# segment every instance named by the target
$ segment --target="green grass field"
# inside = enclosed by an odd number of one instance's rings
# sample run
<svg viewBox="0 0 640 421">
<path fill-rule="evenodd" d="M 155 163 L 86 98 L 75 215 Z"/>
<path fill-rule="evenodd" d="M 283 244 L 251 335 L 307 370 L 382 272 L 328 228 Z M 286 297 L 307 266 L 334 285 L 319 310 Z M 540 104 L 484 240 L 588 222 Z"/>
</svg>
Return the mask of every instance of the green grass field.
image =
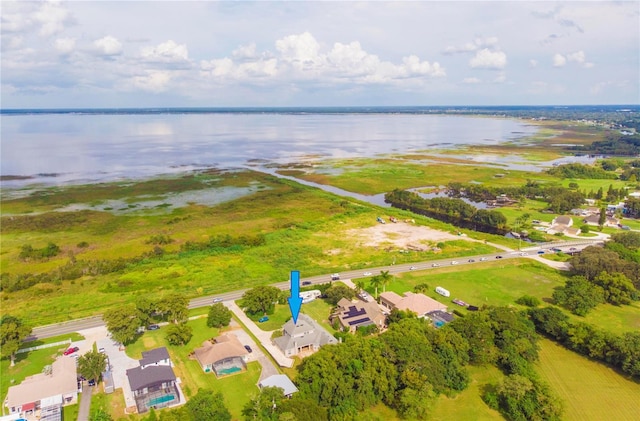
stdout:
<svg viewBox="0 0 640 421">
<path fill-rule="evenodd" d="M 640 384 L 629 380 L 603 364 L 597 363 L 564 348 L 547 339 L 541 339 L 540 360 L 536 369 L 564 401 L 565 413 L 564 419 L 568 421 L 598 421 L 602 420 L 631 421 L 637 420 L 640 413 Z"/>
</svg>

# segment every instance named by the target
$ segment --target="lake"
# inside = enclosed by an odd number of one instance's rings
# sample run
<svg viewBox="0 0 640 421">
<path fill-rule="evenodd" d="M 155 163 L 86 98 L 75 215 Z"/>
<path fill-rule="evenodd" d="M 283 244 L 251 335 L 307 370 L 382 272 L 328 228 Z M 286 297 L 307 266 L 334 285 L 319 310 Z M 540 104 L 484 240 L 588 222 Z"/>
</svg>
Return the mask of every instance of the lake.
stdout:
<svg viewBox="0 0 640 421">
<path fill-rule="evenodd" d="M 148 177 L 203 168 L 237 168 L 252 163 L 293 163 L 314 159 L 370 157 L 383 154 L 449 149 L 464 145 L 491 145 L 533 135 L 538 128 L 516 120 L 496 118 L 388 112 L 375 113 L 327 112 L 310 113 L 298 111 L 276 112 L 151 112 L 143 110 L 120 110 L 113 112 L 83 112 L 79 109 L 62 112 L 48 113 L 19 112 L 1 115 L 1 171 L 3 188 L 19 188 L 34 184 L 86 183 Z M 7 179 L 16 175 L 20 179 Z"/>
</svg>

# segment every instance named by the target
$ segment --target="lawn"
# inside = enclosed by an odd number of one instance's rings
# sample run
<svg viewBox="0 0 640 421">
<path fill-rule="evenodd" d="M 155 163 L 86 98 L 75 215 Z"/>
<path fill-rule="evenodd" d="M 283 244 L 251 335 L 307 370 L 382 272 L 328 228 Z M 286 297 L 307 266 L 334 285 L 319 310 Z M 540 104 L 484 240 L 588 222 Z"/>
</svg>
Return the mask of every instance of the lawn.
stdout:
<svg viewBox="0 0 640 421">
<path fill-rule="evenodd" d="M 566 349 L 547 339 L 540 339 L 540 361 L 536 366 L 539 373 L 551 386 L 564 401 L 565 411 L 564 419 L 568 420 L 585 421 L 614 420 L 618 421 L 637 420 L 640 413 L 640 384 L 627 379 L 612 369 L 602 364 L 595 362 Z"/>
<path fill-rule="evenodd" d="M 214 329 L 206 326 L 206 317 L 187 322 L 193 329 L 193 336 L 190 342 L 184 346 L 172 346 L 165 341 L 163 329 L 147 332 L 134 343 L 128 346 L 126 352 L 131 358 L 140 359 L 143 351 L 149 350 L 157 347 L 166 346 L 169 351 L 176 375 L 181 379 L 181 387 L 187 398 L 193 396 L 200 388 L 208 388 L 223 394 L 225 400 L 225 404 L 231 413 L 234 419 L 241 419 L 241 411 L 244 406 L 258 391 L 257 385 L 261 370 L 260 364 L 256 362 L 249 363 L 246 371 L 219 379 L 212 373 L 205 373 L 196 360 L 189 357 L 190 353 L 205 341 L 228 329 Z"/>
<path fill-rule="evenodd" d="M 523 295 L 530 295 L 535 296 L 542 300 L 550 298 L 555 287 L 563 285 L 565 277 L 557 271 L 539 263 L 526 259 L 511 259 L 504 261 L 493 261 L 453 267 L 447 267 L 407 273 L 395 276 L 386 289 L 401 294 L 407 291 L 412 291 L 415 285 L 425 283 L 430 287 L 427 295 L 451 307 L 451 300 L 457 298 L 473 305 L 480 306 L 485 304 L 494 305 L 514 305 L 514 301 Z M 452 297 L 446 298 L 434 292 L 436 286 L 441 286 L 450 291 Z M 367 290 L 372 294 L 374 289 L 368 286 Z"/>
<path fill-rule="evenodd" d="M 9 358 L 0 360 L 0 400 L 4 402 L 9 386 L 21 383 L 26 377 L 36 374 L 41 373 L 44 367 L 53 363 L 56 357 L 60 356 L 67 346 L 61 344 L 61 346 L 42 349 L 16 354 L 15 366 L 11 367 Z M 25 348 L 64 341 L 70 339 L 74 341 L 84 339 L 82 335 L 75 333 L 59 336 L 36 341 L 26 342 L 22 344 L 21 348 Z"/>
</svg>

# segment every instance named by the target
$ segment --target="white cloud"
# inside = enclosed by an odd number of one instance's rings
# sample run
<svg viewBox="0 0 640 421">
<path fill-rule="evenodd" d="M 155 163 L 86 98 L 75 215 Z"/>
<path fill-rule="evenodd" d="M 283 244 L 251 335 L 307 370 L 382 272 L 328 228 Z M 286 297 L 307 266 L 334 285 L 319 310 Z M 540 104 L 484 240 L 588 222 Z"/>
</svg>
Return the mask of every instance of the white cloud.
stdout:
<svg viewBox="0 0 640 421">
<path fill-rule="evenodd" d="M 563 67 L 566 65 L 567 59 L 562 55 L 558 53 L 555 53 L 553 57 L 553 66 L 556 67 Z"/>
<path fill-rule="evenodd" d="M 50 36 L 62 32 L 65 28 L 65 24 L 70 22 L 70 12 L 57 1 L 42 2 L 40 9 L 34 14 L 34 18 L 40 25 L 39 34 L 43 36 Z"/>
<path fill-rule="evenodd" d="M 147 61 L 157 62 L 172 63 L 188 61 L 188 50 L 185 44 L 180 45 L 172 40 L 170 40 L 153 47 L 146 47 L 141 49 L 141 57 Z"/>
<path fill-rule="evenodd" d="M 481 82 L 480 79 L 479 79 L 475 77 L 469 77 L 463 79 L 462 83 L 467 84 L 477 84 Z"/>
<path fill-rule="evenodd" d="M 102 38 L 94 41 L 94 45 L 99 53 L 103 55 L 110 56 L 117 55 L 121 53 L 122 49 L 122 44 L 114 37 L 110 36 L 106 36 Z"/>
<path fill-rule="evenodd" d="M 429 77 L 441 77 L 446 75 L 446 71 L 439 63 L 422 60 L 417 55 L 410 55 L 402 58 L 402 62 L 397 64 L 381 60 L 377 55 L 371 54 L 364 50 L 358 40 L 345 44 L 336 42 L 329 51 L 323 51 L 322 45 L 310 33 L 306 32 L 298 35 L 290 35 L 275 41 L 276 52 L 275 57 L 266 52 L 259 55 L 254 44 L 234 50 L 233 58 L 215 59 L 201 62 L 200 66 L 203 76 L 208 76 L 219 81 L 223 79 L 236 81 L 261 82 L 255 78 L 272 78 L 275 82 L 290 83 L 301 82 L 330 83 L 328 82 L 345 83 L 383 84 L 398 82 L 402 80 Z"/>
<path fill-rule="evenodd" d="M 59 52 L 62 54 L 68 54 L 70 53 L 74 50 L 76 41 L 74 38 L 59 38 L 55 40 L 54 44 L 54 48 Z"/>
<path fill-rule="evenodd" d="M 159 71 L 150 72 L 144 76 L 137 76 L 133 78 L 132 82 L 134 87 L 146 91 L 157 93 L 165 91 L 171 79 L 169 72 Z"/>
<path fill-rule="evenodd" d="M 505 53 L 500 51 L 492 51 L 486 48 L 484 48 L 476 53 L 474 57 L 470 59 L 469 64 L 472 68 L 489 69 L 495 70 L 504 69 L 507 63 L 507 57 Z"/>
<path fill-rule="evenodd" d="M 498 37 L 488 37 L 484 38 L 478 37 L 472 41 L 459 46 L 448 46 L 443 50 L 443 54 L 453 54 L 474 52 L 480 49 L 496 46 L 498 42 Z"/>
<path fill-rule="evenodd" d="M 586 61 L 586 56 L 583 50 L 574 52 L 563 55 L 559 53 L 554 54 L 553 59 L 553 67 L 563 67 L 569 62 L 576 63 L 582 67 L 586 68 L 590 68 L 594 66 L 594 64 Z"/>
<path fill-rule="evenodd" d="M 532 68 L 534 68 L 538 66 L 538 61 L 534 59 L 530 59 L 532 60 L 529 60 L 529 66 Z"/>
</svg>

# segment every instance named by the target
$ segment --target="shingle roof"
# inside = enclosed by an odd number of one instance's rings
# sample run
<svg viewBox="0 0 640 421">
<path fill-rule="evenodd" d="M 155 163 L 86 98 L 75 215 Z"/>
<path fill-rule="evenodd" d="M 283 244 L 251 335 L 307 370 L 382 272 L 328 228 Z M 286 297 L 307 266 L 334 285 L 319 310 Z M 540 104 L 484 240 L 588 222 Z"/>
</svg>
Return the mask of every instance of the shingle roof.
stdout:
<svg viewBox="0 0 640 421">
<path fill-rule="evenodd" d="M 168 366 L 161 365 L 159 366 L 150 366 L 143 369 L 142 367 L 135 367 L 126 371 L 130 386 L 133 391 L 137 390 L 157 384 L 165 382 L 175 381 L 176 377 L 172 368 Z"/>
<path fill-rule="evenodd" d="M 141 366 L 145 366 L 149 365 L 154 364 L 163 360 L 167 360 L 170 358 L 166 347 L 162 347 L 154 349 L 142 353 L 142 358 L 139 362 Z"/>
<path fill-rule="evenodd" d="M 406 292 L 404 297 L 401 297 L 397 294 L 393 292 L 385 292 L 380 296 L 394 305 L 393 306 L 399 310 L 408 310 L 414 312 L 419 316 L 422 316 L 429 312 L 439 310 L 446 310 L 447 306 L 423 294 L 419 293 L 415 294 L 410 292 Z"/>
<path fill-rule="evenodd" d="M 6 400 L 9 407 L 14 407 L 19 406 L 25 403 L 30 403 L 42 400 L 55 395 L 77 392 L 77 377 L 76 362 L 73 357 L 63 356 L 54 361 L 52 365 L 52 371 L 50 375 L 44 374 L 37 374 L 26 378 L 18 385 L 9 387 Z"/>
<path fill-rule="evenodd" d="M 203 344 L 203 346 L 194 350 L 194 354 L 201 365 L 205 366 L 213 364 L 226 358 L 237 357 L 242 357 L 248 354 L 248 352 L 234 334 L 228 333 L 217 338 L 216 339 L 216 343 L 212 344 L 208 341 Z"/>
</svg>

